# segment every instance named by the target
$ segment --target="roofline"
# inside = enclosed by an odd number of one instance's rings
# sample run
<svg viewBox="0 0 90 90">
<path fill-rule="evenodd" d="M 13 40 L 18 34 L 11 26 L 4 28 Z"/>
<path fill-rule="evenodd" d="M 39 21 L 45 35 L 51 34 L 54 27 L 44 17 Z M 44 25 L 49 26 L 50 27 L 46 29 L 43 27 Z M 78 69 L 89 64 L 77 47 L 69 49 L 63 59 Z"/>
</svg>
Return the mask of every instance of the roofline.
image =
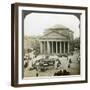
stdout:
<svg viewBox="0 0 90 90">
<path fill-rule="evenodd" d="M 75 33 L 73 31 L 68 28 L 49 28 L 45 30 L 68 30 L 70 32 Z"/>
<path fill-rule="evenodd" d="M 64 36 L 68 38 L 68 36 L 58 32 L 54 31 L 50 32 L 46 34 L 44 34 L 44 35 L 39 38 L 41 38 L 49 34 L 50 33 L 54 32 L 63 36 Z"/>
</svg>

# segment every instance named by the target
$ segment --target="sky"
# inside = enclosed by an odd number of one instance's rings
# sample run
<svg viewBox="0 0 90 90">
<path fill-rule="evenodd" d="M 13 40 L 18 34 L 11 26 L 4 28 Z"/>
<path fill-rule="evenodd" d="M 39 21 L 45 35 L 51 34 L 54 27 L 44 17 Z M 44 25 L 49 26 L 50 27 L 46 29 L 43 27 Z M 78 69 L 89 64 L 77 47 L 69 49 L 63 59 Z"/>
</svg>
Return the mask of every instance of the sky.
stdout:
<svg viewBox="0 0 90 90">
<path fill-rule="evenodd" d="M 78 32 L 80 32 L 79 28 L 79 24 L 80 22 L 78 18 L 74 15 L 59 14 L 54 14 L 40 13 L 32 13 L 30 14 L 29 14 L 25 17 L 24 22 L 24 35 L 27 36 L 34 36 L 32 35 L 36 36 L 43 35 L 43 32 L 48 28 L 52 27 L 56 25 L 63 25 L 68 28 L 74 32 L 74 38 L 81 36 L 79 35 L 80 33 Z"/>
</svg>

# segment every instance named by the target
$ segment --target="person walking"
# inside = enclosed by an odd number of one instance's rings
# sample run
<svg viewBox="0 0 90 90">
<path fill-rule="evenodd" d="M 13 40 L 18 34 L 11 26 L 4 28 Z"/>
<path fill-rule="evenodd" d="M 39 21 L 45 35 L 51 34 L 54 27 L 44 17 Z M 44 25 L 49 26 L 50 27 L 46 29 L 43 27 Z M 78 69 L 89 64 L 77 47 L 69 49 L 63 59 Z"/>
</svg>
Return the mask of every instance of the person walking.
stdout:
<svg viewBox="0 0 90 90">
<path fill-rule="evenodd" d="M 70 62 L 68 65 L 68 68 L 70 68 Z"/>
<path fill-rule="evenodd" d="M 71 57 L 69 60 L 69 63 L 72 63 Z"/>
</svg>

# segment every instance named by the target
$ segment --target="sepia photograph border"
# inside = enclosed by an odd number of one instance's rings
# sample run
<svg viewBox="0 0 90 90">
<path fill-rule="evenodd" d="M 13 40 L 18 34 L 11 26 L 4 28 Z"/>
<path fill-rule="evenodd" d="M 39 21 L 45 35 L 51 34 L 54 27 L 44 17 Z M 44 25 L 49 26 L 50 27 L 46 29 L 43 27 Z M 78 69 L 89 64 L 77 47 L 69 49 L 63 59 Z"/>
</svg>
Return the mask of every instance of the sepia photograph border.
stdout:
<svg viewBox="0 0 90 90">
<path fill-rule="evenodd" d="M 55 5 L 50 5 L 40 4 L 24 3 L 14 3 L 16 4 L 12 4 L 11 7 L 11 86 L 17 87 L 34 86 L 39 86 L 44 85 L 42 86 L 47 85 L 54 85 L 67 84 L 82 83 L 87 83 L 88 81 L 88 57 L 87 59 L 88 55 L 88 37 L 87 39 L 88 35 L 87 37 L 88 33 L 88 24 L 87 22 L 88 18 L 88 14 L 87 16 L 88 12 L 88 8 L 87 7 L 77 6 L 71 6 Z M 66 81 L 58 82 L 54 81 L 52 82 L 38 83 L 40 82 L 36 83 L 31 83 L 33 82 L 27 83 L 28 84 L 22 83 L 20 85 L 19 80 L 19 74 L 18 70 L 19 68 L 19 64 L 20 64 L 22 63 L 19 63 L 19 58 L 18 60 L 19 55 L 18 57 L 19 53 L 18 55 L 19 51 L 19 35 L 18 31 L 19 25 L 18 26 L 19 22 L 18 18 L 19 16 L 18 17 L 19 13 L 18 15 L 19 12 L 18 7 L 21 7 L 19 6 L 28 7 L 34 7 L 38 8 L 36 7 L 47 8 L 62 9 L 77 10 L 84 10 L 85 12 L 85 80 Z"/>
</svg>

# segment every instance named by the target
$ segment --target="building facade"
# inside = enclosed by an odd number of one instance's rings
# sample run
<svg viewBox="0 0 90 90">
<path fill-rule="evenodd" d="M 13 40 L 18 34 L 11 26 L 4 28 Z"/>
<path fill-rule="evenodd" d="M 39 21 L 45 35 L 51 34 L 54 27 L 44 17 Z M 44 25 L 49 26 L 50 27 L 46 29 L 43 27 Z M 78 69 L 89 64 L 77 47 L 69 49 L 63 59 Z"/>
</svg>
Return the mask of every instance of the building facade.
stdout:
<svg viewBox="0 0 90 90">
<path fill-rule="evenodd" d="M 46 29 L 45 32 L 42 34 L 44 35 L 39 38 L 40 46 L 40 53 L 43 54 L 66 54 L 70 52 L 70 43 L 73 39 L 73 31 L 72 31 L 68 28 L 62 25 L 54 25 L 56 26 Z"/>
</svg>

